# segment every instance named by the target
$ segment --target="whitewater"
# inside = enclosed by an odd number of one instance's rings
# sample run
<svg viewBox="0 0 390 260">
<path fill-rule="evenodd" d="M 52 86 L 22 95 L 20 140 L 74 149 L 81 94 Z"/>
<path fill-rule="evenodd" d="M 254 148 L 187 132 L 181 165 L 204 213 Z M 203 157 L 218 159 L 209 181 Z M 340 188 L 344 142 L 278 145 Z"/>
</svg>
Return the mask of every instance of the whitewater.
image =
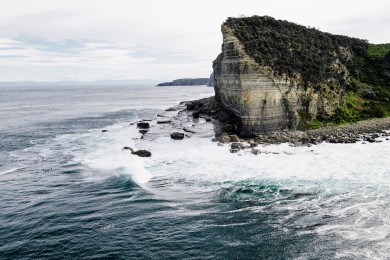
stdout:
<svg viewBox="0 0 390 260">
<path fill-rule="evenodd" d="M 27 258 L 104 258 L 231 259 L 387 259 L 390 248 L 390 142 L 383 138 L 377 143 L 335 144 L 323 143 L 309 147 L 293 147 L 288 144 L 259 146 L 262 154 L 256 156 L 248 152 L 230 153 L 228 145 L 219 146 L 211 141 L 213 134 L 200 137 L 195 136 L 178 141 L 164 135 L 154 140 L 143 140 L 134 123 L 144 118 L 154 118 L 157 113 L 184 100 L 192 100 L 213 95 L 213 89 L 206 87 L 174 87 L 158 88 L 151 86 L 89 86 L 16 89 L 3 87 L 0 91 L 1 146 L 0 169 L 0 259 Z M 125 146 L 152 151 L 152 158 L 141 158 L 121 149 Z"/>
</svg>

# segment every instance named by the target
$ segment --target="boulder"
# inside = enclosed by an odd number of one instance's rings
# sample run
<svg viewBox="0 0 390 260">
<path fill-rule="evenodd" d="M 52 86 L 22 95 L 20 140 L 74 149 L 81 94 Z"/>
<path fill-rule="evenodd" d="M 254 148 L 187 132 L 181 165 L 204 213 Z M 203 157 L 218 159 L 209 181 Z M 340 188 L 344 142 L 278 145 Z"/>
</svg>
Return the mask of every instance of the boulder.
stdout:
<svg viewBox="0 0 390 260">
<path fill-rule="evenodd" d="M 138 122 L 137 124 L 137 128 L 143 129 L 147 129 L 151 127 L 150 126 L 148 122 Z"/>
<path fill-rule="evenodd" d="M 104 133 L 109 131 L 107 130 L 105 130 L 105 129 L 100 132 Z"/>
<path fill-rule="evenodd" d="M 230 152 L 232 153 L 236 153 L 243 149 L 244 149 L 244 148 L 243 144 L 242 144 L 238 142 L 234 143 L 232 143 L 231 146 Z"/>
<path fill-rule="evenodd" d="M 256 141 L 252 140 L 249 141 L 250 148 L 253 148 L 258 146 L 258 143 Z"/>
<path fill-rule="evenodd" d="M 133 151 L 132 154 L 135 155 L 139 156 L 140 157 L 151 157 L 151 152 L 150 152 L 146 150 L 136 150 L 138 151 Z"/>
<path fill-rule="evenodd" d="M 229 135 L 231 142 L 240 142 L 240 140 L 238 136 L 236 135 Z"/>
<path fill-rule="evenodd" d="M 123 150 L 128 150 L 132 153 L 130 154 L 136 155 L 140 157 L 149 157 L 151 156 L 151 152 L 147 151 L 148 150 L 143 150 L 143 149 L 135 151 L 130 147 L 126 146 L 125 147 L 124 145 Z"/>
<path fill-rule="evenodd" d="M 184 139 L 184 133 L 176 132 L 172 133 L 170 135 L 172 139 L 176 140 L 180 140 Z"/>
<path fill-rule="evenodd" d="M 221 135 L 217 137 L 218 141 L 222 143 L 227 143 L 231 142 L 230 136 L 226 133 L 222 133 Z"/>
</svg>

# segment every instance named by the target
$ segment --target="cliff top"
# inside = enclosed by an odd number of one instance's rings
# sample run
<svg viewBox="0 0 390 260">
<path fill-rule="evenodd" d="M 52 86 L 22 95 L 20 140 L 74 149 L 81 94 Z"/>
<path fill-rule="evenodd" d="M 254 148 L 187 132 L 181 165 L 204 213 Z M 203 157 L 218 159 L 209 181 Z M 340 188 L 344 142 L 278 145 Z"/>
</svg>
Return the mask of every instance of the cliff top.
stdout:
<svg viewBox="0 0 390 260">
<path fill-rule="evenodd" d="M 295 77 L 297 73 L 301 74 L 304 83 L 308 85 L 314 85 L 334 75 L 332 68 L 336 57 L 347 67 L 350 72 L 357 72 L 357 64 L 356 57 L 361 57 L 365 55 L 369 46 L 368 42 L 364 40 L 322 32 L 314 28 L 302 26 L 291 22 L 276 19 L 266 16 L 254 16 L 243 18 L 228 18 L 223 25 L 232 29 L 235 35 L 244 46 L 247 53 L 258 63 L 262 65 L 271 67 L 274 69 L 276 76 L 286 75 L 290 77 Z M 341 79 L 345 75 L 339 75 Z"/>
</svg>

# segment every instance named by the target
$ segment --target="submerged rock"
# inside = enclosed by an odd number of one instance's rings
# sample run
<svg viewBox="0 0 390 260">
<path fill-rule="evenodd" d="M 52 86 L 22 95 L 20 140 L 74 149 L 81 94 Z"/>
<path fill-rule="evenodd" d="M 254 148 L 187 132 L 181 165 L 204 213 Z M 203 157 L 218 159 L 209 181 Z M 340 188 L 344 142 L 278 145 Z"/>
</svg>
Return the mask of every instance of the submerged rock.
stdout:
<svg viewBox="0 0 390 260">
<path fill-rule="evenodd" d="M 176 140 L 180 140 L 184 139 L 184 133 L 176 132 L 172 133 L 170 135 L 172 139 Z"/>
<path fill-rule="evenodd" d="M 105 129 L 100 132 L 104 133 L 109 131 Z"/>
</svg>

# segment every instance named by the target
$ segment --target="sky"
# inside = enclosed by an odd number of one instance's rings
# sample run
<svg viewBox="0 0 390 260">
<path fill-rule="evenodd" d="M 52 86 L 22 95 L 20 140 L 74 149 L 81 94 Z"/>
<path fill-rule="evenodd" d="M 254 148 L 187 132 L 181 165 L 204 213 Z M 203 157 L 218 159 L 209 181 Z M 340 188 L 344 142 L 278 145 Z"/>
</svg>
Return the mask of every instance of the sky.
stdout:
<svg viewBox="0 0 390 260">
<path fill-rule="evenodd" d="M 212 71 L 212 62 L 221 51 L 222 35 L 220 31 L 221 24 L 229 17 L 260 15 L 266 15 L 319 29 L 327 32 L 365 39 L 372 43 L 381 43 L 390 42 L 390 1 L 386 0 L 266 0 L 100 0 L 0 0 L 0 81 L 77 81 L 149 79 L 156 80 L 170 80 L 187 77 L 208 77 Z"/>
</svg>

